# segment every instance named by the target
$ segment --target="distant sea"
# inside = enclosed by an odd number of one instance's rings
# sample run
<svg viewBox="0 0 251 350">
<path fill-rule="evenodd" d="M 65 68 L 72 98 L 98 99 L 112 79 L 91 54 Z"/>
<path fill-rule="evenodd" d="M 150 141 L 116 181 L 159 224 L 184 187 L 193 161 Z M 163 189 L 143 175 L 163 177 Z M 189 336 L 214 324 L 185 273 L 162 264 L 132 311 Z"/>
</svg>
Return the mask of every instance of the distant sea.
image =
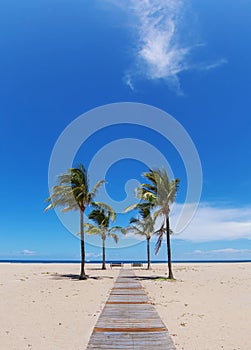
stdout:
<svg viewBox="0 0 251 350">
<path fill-rule="evenodd" d="M 66 263 L 73 264 L 78 264 L 82 261 L 78 260 L 18 260 L 4 259 L 0 259 L 0 263 L 23 263 L 27 264 L 32 263 L 40 263 L 51 264 L 55 263 L 60 264 L 68 264 Z M 251 260 L 174 260 L 173 263 L 246 263 L 251 262 Z M 137 263 L 141 263 L 145 264 L 148 262 L 144 260 L 107 260 L 106 263 L 108 264 L 112 263 L 121 262 L 125 264 Z M 93 261 L 86 261 L 86 264 L 97 264 L 102 263 L 102 260 L 97 260 Z M 151 264 L 167 263 L 166 259 L 159 261 L 151 261 Z"/>
</svg>

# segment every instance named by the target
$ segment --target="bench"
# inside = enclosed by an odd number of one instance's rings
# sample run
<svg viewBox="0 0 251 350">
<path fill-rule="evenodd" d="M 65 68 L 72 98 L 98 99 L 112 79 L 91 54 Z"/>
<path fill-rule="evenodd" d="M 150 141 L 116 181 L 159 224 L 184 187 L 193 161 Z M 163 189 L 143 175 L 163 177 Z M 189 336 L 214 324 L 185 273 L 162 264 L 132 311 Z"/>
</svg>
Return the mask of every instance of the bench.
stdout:
<svg viewBox="0 0 251 350">
<path fill-rule="evenodd" d="M 110 263 L 110 264 L 111 269 L 113 267 L 123 267 L 123 263 L 122 262 L 119 262 L 115 263 Z"/>
<path fill-rule="evenodd" d="M 137 263 L 135 262 L 131 264 L 131 267 L 143 267 L 143 264 L 141 263 Z"/>
</svg>

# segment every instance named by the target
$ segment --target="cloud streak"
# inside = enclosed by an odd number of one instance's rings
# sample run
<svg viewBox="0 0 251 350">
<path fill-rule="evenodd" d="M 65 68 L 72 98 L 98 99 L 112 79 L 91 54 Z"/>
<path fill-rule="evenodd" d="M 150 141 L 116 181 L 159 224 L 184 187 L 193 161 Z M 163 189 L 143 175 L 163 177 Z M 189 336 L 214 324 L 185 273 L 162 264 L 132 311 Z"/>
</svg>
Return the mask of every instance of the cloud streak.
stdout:
<svg viewBox="0 0 251 350">
<path fill-rule="evenodd" d="M 130 0 L 131 10 L 135 17 L 136 21 L 137 41 L 136 56 L 138 72 L 149 79 L 163 79 L 179 93 L 181 92 L 178 74 L 183 71 L 189 68 L 186 59 L 190 51 L 190 47 L 185 47 L 180 44 L 178 39 L 180 18 L 181 13 L 184 7 L 184 0 L 144 0 L 140 1 L 136 0 Z"/>
<path fill-rule="evenodd" d="M 227 59 L 223 58 L 213 63 L 205 65 L 203 65 L 201 69 L 204 70 L 211 70 L 219 67 L 223 65 L 228 63 Z"/>
<path fill-rule="evenodd" d="M 38 252 L 34 251 L 28 249 L 24 249 L 21 253 L 23 255 L 27 256 L 36 255 L 36 253 Z"/>
<path fill-rule="evenodd" d="M 180 83 L 179 74 L 188 70 L 210 70 L 219 67 L 227 62 L 224 58 L 212 63 L 203 63 L 193 64 L 191 56 L 193 49 L 206 45 L 196 42 L 192 37 L 188 40 L 185 36 L 184 24 L 191 17 L 188 10 L 187 1 L 183 0 L 130 0 L 124 5 L 119 1 L 113 0 L 112 3 L 122 8 L 127 12 L 132 24 L 133 31 L 133 35 L 135 39 L 135 57 L 136 63 L 133 69 L 126 73 L 124 79 L 125 84 L 134 92 L 135 86 L 134 80 L 138 77 L 143 77 L 149 80 L 162 80 L 166 82 L 170 89 L 175 91 L 179 95 L 183 95 Z M 192 32 L 190 24 L 189 31 Z"/>
<path fill-rule="evenodd" d="M 221 255 L 230 254 L 251 254 L 251 249 L 242 249 L 226 248 L 222 248 L 224 249 L 206 250 L 196 250 L 192 253 L 199 255 L 208 255 L 223 254 Z"/>
<path fill-rule="evenodd" d="M 174 233 L 172 237 L 173 240 L 182 240 L 195 243 L 211 242 L 216 241 L 223 241 L 221 240 L 229 241 L 241 239 L 247 239 L 251 240 L 251 207 L 234 208 L 230 208 L 226 206 L 216 206 L 211 203 L 202 203 L 200 204 L 194 217 L 183 232 L 179 234 L 175 234 L 175 227 L 184 205 L 176 202 L 171 210 L 170 219 L 171 229 L 173 229 Z M 155 230 L 159 229 L 164 221 L 164 217 L 159 217 L 156 222 L 155 226 Z M 188 211 L 194 207 L 190 204 L 185 204 Z"/>
<path fill-rule="evenodd" d="M 96 254 L 92 252 L 87 252 L 86 255 L 87 258 L 96 258 L 101 257 L 101 254 Z"/>
<path fill-rule="evenodd" d="M 180 234 L 173 237 L 175 239 L 182 239 L 194 242 L 205 242 L 223 240 L 249 239 L 251 240 L 251 207 L 241 208 L 230 208 L 222 206 L 217 207 L 209 203 L 201 203 L 195 216 L 186 229 Z M 171 218 L 171 222 L 175 228 L 175 223 L 178 219 L 179 214 L 182 207 L 182 204 L 175 204 Z"/>
<path fill-rule="evenodd" d="M 132 79 L 130 75 L 130 74 L 126 75 L 125 74 L 124 80 L 125 84 L 133 91 L 135 91 L 135 89 L 134 85 L 132 81 Z"/>
<path fill-rule="evenodd" d="M 179 217 L 184 205 L 176 202 L 171 209 L 170 222 L 171 228 L 174 232 L 172 236 L 172 240 L 182 240 L 193 243 L 197 243 L 221 241 L 231 241 L 241 239 L 247 239 L 251 241 L 251 207 L 230 208 L 226 206 L 217 206 L 212 203 L 202 203 L 200 204 L 194 217 L 183 232 L 175 235 L 175 226 L 179 219 Z M 163 223 L 165 219 L 164 217 L 158 217 L 155 224 L 154 230 L 157 231 Z M 133 238 L 139 241 L 146 239 L 138 235 L 134 235 L 133 233 L 128 233 L 123 239 Z M 240 253 L 245 251 L 231 250 L 224 249 L 224 250 L 211 251 L 211 253 L 233 253 L 235 252 Z M 185 204 L 188 210 L 194 207 L 190 204 Z M 197 251 L 197 254 L 201 253 L 204 251 Z"/>
</svg>

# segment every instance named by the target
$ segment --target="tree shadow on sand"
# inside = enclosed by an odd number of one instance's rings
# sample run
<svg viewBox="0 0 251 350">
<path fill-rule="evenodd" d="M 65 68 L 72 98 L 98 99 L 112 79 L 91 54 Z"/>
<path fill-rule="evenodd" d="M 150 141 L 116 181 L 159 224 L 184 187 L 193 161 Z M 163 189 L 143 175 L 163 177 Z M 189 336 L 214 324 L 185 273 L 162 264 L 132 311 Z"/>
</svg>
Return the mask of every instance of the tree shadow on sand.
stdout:
<svg viewBox="0 0 251 350">
<path fill-rule="evenodd" d="M 55 280 L 62 280 L 66 279 L 73 280 L 79 280 L 79 274 L 53 274 L 52 277 Z M 90 279 L 98 280 L 107 279 L 113 279 L 113 277 L 107 276 L 93 276 L 87 275 L 87 280 Z"/>
<path fill-rule="evenodd" d="M 129 276 L 129 277 L 138 281 L 151 280 L 157 281 L 164 280 L 169 280 L 169 281 L 171 280 L 167 278 L 169 277 L 163 276 L 157 275 L 157 276 L 155 275 L 153 276 Z M 126 275 L 122 277 L 127 277 Z"/>
</svg>

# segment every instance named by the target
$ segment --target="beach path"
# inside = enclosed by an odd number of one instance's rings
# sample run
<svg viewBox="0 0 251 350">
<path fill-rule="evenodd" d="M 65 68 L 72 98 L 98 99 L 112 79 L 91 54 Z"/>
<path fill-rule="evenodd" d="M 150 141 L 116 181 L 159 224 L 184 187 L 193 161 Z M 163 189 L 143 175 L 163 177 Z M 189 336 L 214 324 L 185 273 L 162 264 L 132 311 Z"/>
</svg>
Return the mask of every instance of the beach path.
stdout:
<svg viewBox="0 0 251 350">
<path fill-rule="evenodd" d="M 169 337 L 168 331 L 148 297 L 140 282 L 137 279 L 133 270 L 127 269 L 122 269 L 112 288 L 109 297 L 101 314 L 94 328 L 86 350 L 95 349 L 101 350 L 104 349 L 108 350 L 117 349 L 134 349 L 141 350 L 145 349 L 168 350 L 175 350 L 175 347 L 170 336 Z"/>
</svg>

